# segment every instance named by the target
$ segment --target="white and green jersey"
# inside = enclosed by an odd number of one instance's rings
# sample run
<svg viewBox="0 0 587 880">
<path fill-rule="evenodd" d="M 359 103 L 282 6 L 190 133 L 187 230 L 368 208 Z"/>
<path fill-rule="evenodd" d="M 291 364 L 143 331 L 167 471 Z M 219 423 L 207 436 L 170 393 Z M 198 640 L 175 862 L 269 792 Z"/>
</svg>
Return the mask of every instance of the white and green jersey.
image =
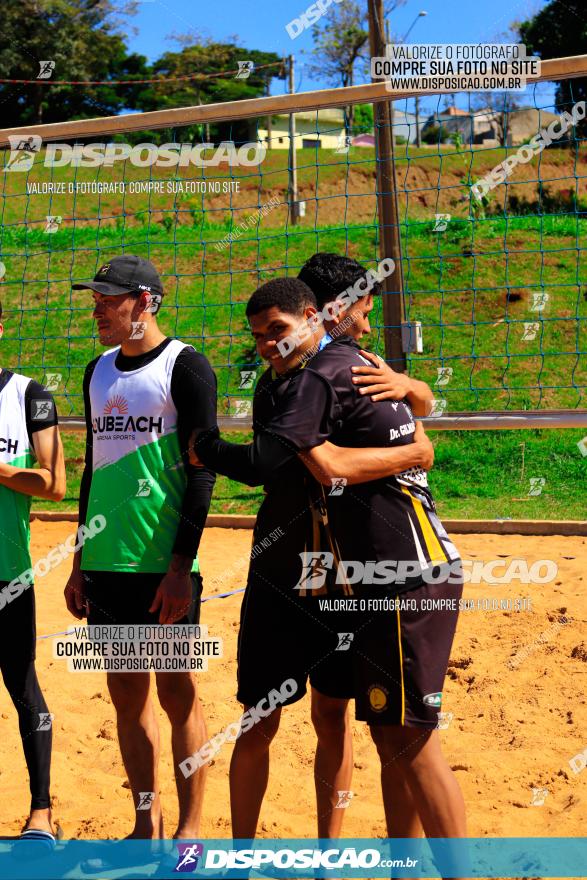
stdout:
<svg viewBox="0 0 587 880">
<path fill-rule="evenodd" d="M 95 363 L 89 386 L 89 402 L 91 414 L 92 468 L 86 523 L 98 514 L 106 518 L 106 527 L 83 546 L 82 569 L 92 571 L 162 573 L 168 570 L 178 529 L 186 484 L 186 478 L 177 431 L 178 413 L 171 394 L 171 378 L 176 359 L 188 346 L 177 340 L 170 340 L 158 356 L 138 369 L 123 371 L 115 366 L 120 347 L 105 352 Z M 199 568 L 195 559 L 193 569 Z"/>
<path fill-rule="evenodd" d="M 31 447 L 27 427 L 25 393 L 32 379 L 3 370 L 0 374 L 0 379 L 3 383 L 8 377 L 6 384 L 0 385 L 0 461 L 16 467 L 31 468 L 35 461 L 34 453 Z M 30 515 L 31 497 L 0 485 L 0 581 L 10 581 L 31 568 L 29 519 Z"/>
</svg>

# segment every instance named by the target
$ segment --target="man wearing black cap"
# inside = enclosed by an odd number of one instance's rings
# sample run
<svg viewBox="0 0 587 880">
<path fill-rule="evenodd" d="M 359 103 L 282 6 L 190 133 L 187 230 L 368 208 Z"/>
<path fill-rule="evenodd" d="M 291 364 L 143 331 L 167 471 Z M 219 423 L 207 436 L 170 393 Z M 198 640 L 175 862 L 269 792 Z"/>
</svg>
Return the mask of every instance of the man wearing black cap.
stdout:
<svg viewBox="0 0 587 880">
<path fill-rule="evenodd" d="M 110 349 L 87 365 L 83 384 L 87 438 L 85 467 L 80 490 L 79 524 L 100 513 L 107 526 L 78 552 L 65 592 L 67 607 L 78 620 L 87 615 L 89 625 L 198 623 L 201 588 L 197 552 L 209 507 L 215 476 L 211 471 L 189 465 L 188 442 L 191 431 L 216 425 L 216 378 L 206 358 L 178 340 L 164 336 L 155 319 L 164 294 L 158 274 L 151 262 L 131 254 L 115 257 L 100 268 L 92 282 L 73 284 L 74 289 L 92 290 L 99 341 Z M 149 692 L 150 672 L 107 672 L 108 687 L 116 710 L 120 747 L 137 811 L 132 836 L 142 838 L 164 837 L 157 773 L 159 733 Z M 192 672 L 156 672 L 157 692 L 172 725 L 172 744 L 176 767 L 186 754 L 197 751 L 208 737 Z M 188 779 L 176 772 L 180 820 L 174 837 L 198 837 L 204 782 L 204 768 Z"/>
</svg>

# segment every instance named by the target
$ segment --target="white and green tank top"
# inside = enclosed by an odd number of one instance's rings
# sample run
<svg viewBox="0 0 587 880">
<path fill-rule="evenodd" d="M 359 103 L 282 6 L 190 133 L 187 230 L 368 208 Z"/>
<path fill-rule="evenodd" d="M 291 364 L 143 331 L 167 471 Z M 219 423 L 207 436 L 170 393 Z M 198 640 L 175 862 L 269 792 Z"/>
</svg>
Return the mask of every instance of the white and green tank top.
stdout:
<svg viewBox="0 0 587 880">
<path fill-rule="evenodd" d="M 29 523 L 31 503 L 31 497 L 0 485 L 0 581 L 10 581 L 31 568 L 30 543 L 30 527 Z M 31 379 L 14 373 L 9 380 L 0 391 L 0 461 L 16 467 L 31 468 L 35 461 L 34 453 L 30 445 L 26 422 L 25 393 Z"/>
<path fill-rule="evenodd" d="M 176 358 L 187 346 L 178 340 L 172 340 L 154 360 L 133 371 L 120 371 L 115 363 L 120 347 L 108 351 L 99 358 L 92 373 L 89 389 L 93 438 L 93 469 L 86 522 L 90 523 L 94 516 L 103 515 L 107 525 L 98 535 L 86 541 L 82 553 L 82 570 L 94 571 L 162 573 L 168 569 L 178 528 L 186 483 L 186 477 L 177 432 L 177 411 L 171 396 L 171 378 Z M 195 559 L 193 569 L 199 569 Z"/>
</svg>

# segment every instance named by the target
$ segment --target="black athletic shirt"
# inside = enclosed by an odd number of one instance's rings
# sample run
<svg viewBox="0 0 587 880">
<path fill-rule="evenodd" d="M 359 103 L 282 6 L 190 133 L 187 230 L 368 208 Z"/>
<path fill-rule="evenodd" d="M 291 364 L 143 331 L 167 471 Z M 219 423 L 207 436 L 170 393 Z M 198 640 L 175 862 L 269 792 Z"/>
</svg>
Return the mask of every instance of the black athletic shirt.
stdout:
<svg viewBox="0 0 587 880">
<path fill-rule="evenodd" d="M 264 485 L 265 495 L 256 519 L 248 583 L 270 595 L 276 591 L 292 598 L 305 594 L 305 590 L 292 592 L 302 573 L 301 552 L 312 547 L 314 540 L 323 547 L 322 526 L 319 512 L 314 503 L 318 485 L 290 445 L 268 434 L 264 430 L 271 421 L 288 386 L 291 377 L 280 377 L 270 368 L 261 377 L 256 385 L 253 402 L 254 443 L 241 445 L 222 440 L 217 429 L 200 435 L 195 446 L 201 461 L 209 467 L 238 481 L 251 485 Z"/>
<path fill-rule="evenodd" d="M 369 395 L 362 395 L 352 381 L 351 366 L 365 364 L 355 340 L 342 335 L 312 358 L 306 367 L 291 378 L 279 402 L 278 410 L 265 429 L 270 436 L 296 452 L 322 444 L 326 439 L 341 447 L 390 447 L 412 443 L 415 427 L 410 407 L 403 401 L 373 401 Z M 365 561 L 408 561 L 418 563 L 423 568 L 459 557 L 437 517 L 432 497 L 428 489 L 425 472 L 415 468 L 402 475 L 344 487 L 340 494 L 326 494 L 326 502 L 330 523 L 338 542 L 341 559 Z M 423 581 L 419 575 L 409 579 L 409 586 L 417 586 Z"/>
<path fill-rule="evenodd" d="M 56 405 L 52 395 L 44 386 L 32 379 L 25 390 L 25 418 L 29 442 L 33 445 L 32 435 L 35 433 L 58 424 L 58 415 Z M 0 391 L 5 387 L 14 374 L 11 370 L 3 369 L 0 373 Z"/>
<path fill-rule="evenodd" d="M 283 474 L 278 469 L 291 462 L 297 457 L 290 445 L 283 443 L 277 438 L 264 432 L 274 415 L 280 398 L 283 394 L 292 375 L 280 376 L 270 368 L 263 373 L 256 386 L 253 401 L 253 425 L 254 435 L 252 444 L 236 444 L 222 439 L 217 426 L 206 432 L 199 432 L 195 445 L 200 460 L 214 470 L 236 481 L 252 486 L 263 485 L 267 492 L 274 482 L 283 479 Z M 296 474 L 301 474 L 306 468 L 295 467 Z"/>
<path fill-rule="evenodd" d="M 189 463 L 189 438 L 194 429 L 207 430 L 216 425 L 216 377 L 205 357 L 191 348 L 186 348 L 178 355 L 174 365 L 171 380 L 171 395 L 178 414 L 177 432 L 187 480 L 179 524 L 173 552 L 195 559 L 208 513 L 216 475 L 208 468 L 194 467 Z M 86 427 L 86 444 L 85 467 L 80 486 L 79 523 L 85 525 L 92 475 L 93 437 L 89 389 L 92 376 L 99 357 L 89 363 L 84 374 L 83 387 Z M 118 352 L 115 363 L 117 369 L 127 372 L 139 369 L 157 358 L 172 340 L 167 338 L 155 348 L 141 355 L 131 357 Z"/>
</svg>

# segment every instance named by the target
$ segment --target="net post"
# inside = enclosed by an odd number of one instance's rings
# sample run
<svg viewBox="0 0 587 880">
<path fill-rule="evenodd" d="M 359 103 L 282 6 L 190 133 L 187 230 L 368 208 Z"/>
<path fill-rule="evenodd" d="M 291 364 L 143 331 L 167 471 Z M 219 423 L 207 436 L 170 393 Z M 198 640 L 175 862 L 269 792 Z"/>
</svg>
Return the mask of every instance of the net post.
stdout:
<svg viewBox="0 0 587 880">
<path fill-rule="evenodd" d="M 404 320 L 404 291 L 398 206 L 393 135 L 392 130 L 393 114 L 391 101 L 373 103 L 376 144 L 378 217 L 380 236 L 380 259 L 392 257 L 395 264 L 395 271 L 384 283 L 383 306 L 385 355 L 387 360 L 396 371 L 405 372 L 407 364 L 402 342 L 402 324 Z M 370 50 L 372 58 L 385 56 L 384 15 L 382 0 L 368 0 Z"/>
<path fill-rule="evenodd" d="M 296 147 L 295 139 L 296 135 L 295 122 L 295 115 L 292 111 L 289 116 L 289 187 L 290 209 L 290 220 L 292 225 L 297 225 L 299 211 L 297 182 Z M 290 54 L 288 58 L 288 81 L 290 94 L 293 94 L 295 89 L 294 72 L 294 56 Z"/>
</svg>

